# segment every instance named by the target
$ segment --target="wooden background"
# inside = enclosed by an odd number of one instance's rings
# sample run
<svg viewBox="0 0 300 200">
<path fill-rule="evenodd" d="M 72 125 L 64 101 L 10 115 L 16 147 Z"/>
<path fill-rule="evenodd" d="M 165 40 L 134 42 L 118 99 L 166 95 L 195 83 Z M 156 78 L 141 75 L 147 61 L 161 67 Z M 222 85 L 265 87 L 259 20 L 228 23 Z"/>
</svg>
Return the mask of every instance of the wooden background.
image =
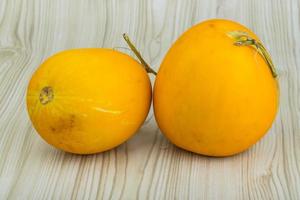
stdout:
<svg viewBox="0 0 300 200">
<path fill-rule="evenodd" d="M 300 199 L 300 32 L 300 4 L 299 0 L 132 0 L 13 0 L 0 0 L 0 199 L 150 199 Z M 146 122 L 137 135 L 116 149 L 98 155 L 82 156 L 72 155 L 55 149 L 45 143 L 35 132 L 28 118 L 25 107 L 25 93 L 27 84 L 33 72 L 45 58 L 60 50 L 79 47 L 126 47 L 121 34 L 127 32 L 147 60 L 155 69 L 159 68 L 160 62 L 173 41 L 187 28 L 205 19 L 218 17 L 236 20 L 249 27 L 260 36 L 272 55 L 279 72 L 279 79 L 281 90 L 280 111 L 272 128 L 266 136 L 250 150 L 236 156 L 224 158 L 214 158 L 201 156 L 178 149 L 168 142 L 158 129 L 151 111 Z"/>
</svg>

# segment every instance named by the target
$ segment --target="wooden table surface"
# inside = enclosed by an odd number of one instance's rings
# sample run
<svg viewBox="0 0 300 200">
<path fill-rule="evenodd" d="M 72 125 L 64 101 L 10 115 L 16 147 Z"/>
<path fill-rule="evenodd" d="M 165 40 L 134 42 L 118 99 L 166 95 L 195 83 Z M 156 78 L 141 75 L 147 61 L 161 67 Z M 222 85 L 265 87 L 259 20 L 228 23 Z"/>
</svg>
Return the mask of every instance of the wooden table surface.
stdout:
<svg viewBox="0 0 300 200">
<path fill-rule="evenodd" d="M 0 199 L 176 199 L 300 199 L 300 23 L 299 0 L 132 0 L 41 0 L 0 0 Z M 180 150 L 169 143 L 159 130 L 154 119 L 152 109 L 145 124 L 135 136 L 119 147 L 109 151 L 95 155 L 85 156 L 72 155 L 55 149 L 47 144 L 37 135 L 28 118 L 25 106 L 25 95 L 27 84 L 33 72 L 45 58 L 60 50 L 81 47 L 127 47 L 121 36 L 123 32 L 128 33 L 147 61 L 157 70 L 164 56 L 171 44 L 184 30 L 197 23 L 208 18 L 226 18 L 241 22 L 257 33 L 270 51 L 279 73 L 279 80 L 281 89 L 280 110 L 273 127 L 263 139 L 249 150 L 236 156 L 221 158 L 206 157 Z"/>
</svg>

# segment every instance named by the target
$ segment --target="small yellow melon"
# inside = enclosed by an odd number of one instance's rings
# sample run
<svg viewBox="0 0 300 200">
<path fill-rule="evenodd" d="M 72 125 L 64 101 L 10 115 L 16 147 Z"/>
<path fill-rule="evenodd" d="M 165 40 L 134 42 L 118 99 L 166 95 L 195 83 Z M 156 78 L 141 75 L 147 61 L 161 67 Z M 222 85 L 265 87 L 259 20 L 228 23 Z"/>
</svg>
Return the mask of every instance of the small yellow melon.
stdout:
<svg viewBox="0 0 300 200">
<path fill-rule="evenodd" d="M 29 115 L 34 127 L 43 139 L 50 144 L 64 151 L 81 154 L 88 154 L 100 152 L 113 148 L 125 141 L 136 132 L 143 123 L 148 113 L 151 102 L 151 84 L 145 69 L 131 57 L 120 52 L 108 49 L 98 49 L 79 49 L 63 51 L 47 59 L 37 70 L 30 81 L 27 92 L 27 107 Z"/>
<path fill-rule="evenodd" d="M 154 88 L 154 109 L 157 122 L 161 130 L 172 143 L 184 149 L 197 153 L 212 156 L 228 156 L 244 151 L 259 140 L 270 128 L 277 112 L 279 91 L 275 70 L 270 57 L 256 35 L 247 28 L 233 21 L 218 19 L 203 22 L 191 28 L 180 37 L 170 49 L 164 59 L 159 69 Z"/>
</svg>

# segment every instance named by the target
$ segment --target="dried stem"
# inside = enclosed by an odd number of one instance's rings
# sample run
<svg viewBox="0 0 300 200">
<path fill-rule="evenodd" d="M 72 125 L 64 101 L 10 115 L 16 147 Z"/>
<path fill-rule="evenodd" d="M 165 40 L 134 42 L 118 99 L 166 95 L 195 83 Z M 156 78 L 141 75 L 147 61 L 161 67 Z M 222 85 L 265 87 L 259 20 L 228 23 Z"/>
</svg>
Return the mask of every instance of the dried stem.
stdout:
<svg viewBox="0 0 300 200">
<path fill-rule="evenodd" d="M 123 37 L 130 48 L 137 57 L 141 63 L 144 67 L 147 72 L 147 73 L 151 73 L 155 75 L 157 75 L 157 74 L 149 65 L 143 58 L 139 52 L 133 44 L 126 33 L 125 34 L 124 32 Z"/>
<path fill-rule="evenodd" d="M 264 59 L 268 65 L 274 78 L 276 78 L 278 75 L 276 71 L 276 69 L 273 63 L 270 55 L 267 50 L 263 45 L 261 42 L 257 41 L 249 36 L 248 33 L 240 31 L 233 31 L 228 33 L 228 34 L 231 38 L 235 39 L 234 45 L 239 46 L 250 46 L 254 47 L 257 51 Z"/>
</svg>

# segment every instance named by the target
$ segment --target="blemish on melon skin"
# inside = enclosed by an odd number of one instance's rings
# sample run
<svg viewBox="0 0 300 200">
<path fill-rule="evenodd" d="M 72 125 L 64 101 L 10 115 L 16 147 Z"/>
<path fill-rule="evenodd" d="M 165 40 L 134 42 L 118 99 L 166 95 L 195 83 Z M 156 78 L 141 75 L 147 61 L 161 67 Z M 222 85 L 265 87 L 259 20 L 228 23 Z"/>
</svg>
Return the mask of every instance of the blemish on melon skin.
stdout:
<svg viewBox="0 0 300 200">
<path fill-rule="evenodd" d="M 66 118 L 62 118 L 62 117 L 58 119 L 57 123 L 49 127 L 51 132 L 53 133 L 70 132 L 77 126 L 78 119 L 74 114 L 70 114 L 69 116 L 68 114 Z"/>
<path fill-rule="evenodd" d="M 211 28 L 215 28 L 215 25 L 210 23 L 209 26 Z"/>
</svg>

